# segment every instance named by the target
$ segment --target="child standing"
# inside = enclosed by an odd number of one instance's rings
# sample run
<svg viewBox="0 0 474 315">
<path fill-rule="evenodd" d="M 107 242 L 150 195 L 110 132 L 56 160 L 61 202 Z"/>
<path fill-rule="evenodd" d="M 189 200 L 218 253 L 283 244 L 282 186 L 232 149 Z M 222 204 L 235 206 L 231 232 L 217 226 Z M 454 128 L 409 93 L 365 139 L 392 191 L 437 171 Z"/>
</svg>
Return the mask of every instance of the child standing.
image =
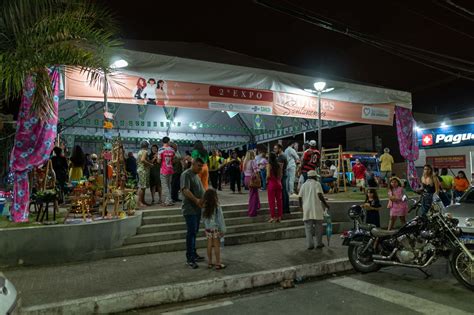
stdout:
<svg viewBox="0 0 474 315">
<path fill-rule="evenodd" d="M 366 223 L 375 225 L 376 227 L 380 227 L 380 218 L 379 211 L 381 207 L 380 201 L 377 193 L 375 189 L 368 189 L 365 202 L 362 207 L 367 211 L 366 219 Z"/>
<path fill-rule="evenodd" d="M 391 230 L 395 223 L 398 216 L 402 225 L 406 224 L 406 216 L 408 212 L 408 206 L 406 201 L 404 197 L 404 192 L 401 181 L 398 177 L 392 177 L 390 180 L 390 187 L 388 191 L 389 201 L 388 208 L 390 208 L 390 220 L 388 230 Z"/>
<path fill-rule="evenodd" d="M 208 264 L 208 268 L 210 269 L 214 267 L 218 270 L 226 268 L 226 265 L 221 263 L 220 252 L 220 240 L 224 235 L 226 228 L 223 213 L 218 201 L 218 197 L 216 191 L 212 189 L 208 189 L 203 196 L 203 220 L 205 227 L 205 232 L 208 242 L 207 246 Z M 216 264 L 212 264 L 212 251 L 213 247 L 215 256 Z"/>
</svg>

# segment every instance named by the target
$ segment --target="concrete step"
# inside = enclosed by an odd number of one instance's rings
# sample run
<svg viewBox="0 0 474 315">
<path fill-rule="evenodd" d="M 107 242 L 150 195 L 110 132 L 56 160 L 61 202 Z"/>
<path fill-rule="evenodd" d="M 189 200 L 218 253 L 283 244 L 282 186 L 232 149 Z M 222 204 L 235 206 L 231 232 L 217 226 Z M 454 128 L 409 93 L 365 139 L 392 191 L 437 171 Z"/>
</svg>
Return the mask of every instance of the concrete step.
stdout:
<svg viewBox="0 0 474 315">
<path fill-rule="evenodd" d="M 142 221 L 142 225 L 154 224 L 167 223 L 175 223 L 179 222 L 184 221 L 183 215 L 180 212 L 179 214 L 167 215 L 150 216 L 144 217 Z M 239 217 L 244 217 L 248 215 L 247 209 L 240 209 L 238 210 L 227 210 L 223 211 L 225 219 Z M 269 208 L 263 208 L 258 211 L 258 213 L 263 214 L 269 214 Z M 294 212 L 299 210 L 296 206 L 289 209 Z"/>
<path fill-rule="evenodd" d="M 186 234 L 186 230 L 179 230 L 177 231 L 172 231 L 153 233 L 143 234 L 139 234 L 131 237 L 125 240 L 124 245 L 129 245 L 134 244 L 156 242 L 180 239 L 184 239 Z M 255 231 L 259 231 L 275 229 L 276 225 L 272 223 L 265 222 L 261 223 L 253 223 L 240 225 L 228 226 L 226 234 L 231 234 L 248 232 Z M 284 220 L 278 224 L 278 228 L 291 227 L 304 225 L 300 217 L 296 219 Z"/>
<path fill-rule="evenodd" d="M 181 214 L 181 207 L 174 206 L 172 207 L 164 207 L 157 209 L 158 208 L 147 209 L 143 209 L 142 212 L 142 217 L 157 216 L 172 215 Z M 249 204 L 235 204 L 231 205 L 224 205 L 223 204 L 222 209 L 225 213 L 227 210 L 237 210 L 246 209 L 248 205 Z M 268 208 L 268 202 L 262 202 L 261 205 L 262 208 Z"/>
<path fill-rule="evenodd" d="M 182 215 L 180 216 L 172 217 L 171 221 L 167 221 L 167 217 L 156 218 L 147 218 L 146 222 L 150 222 L 150 224 L 143 225 L 137 229 L 137 234 L 154 233 L 164 232 L 169 231 L 174 231 L 185 230 L 186 226 Z M 235 225 L 240 225 L 254 223 L 260 223 L 269 220 L 269 214 L 268 210 L 261 209 L 263 210 L 259 210 L 257 217 L 249 217 L 245 216 L 239 217 L 230 217 L 230 218 L 225 215 L 225 220 L 227 227 Z M 302 219 L 302 211 L 297 212 L 293 212 L 290 214 L 286 214 L 282 217 L 285 219 Z M 151 222 L 158 222 L 152 224 Z"/>
<path fill-rule="evenodd" d="M 279 224 L 274 223 L 275 228 L 268 230 L 247 232 L 243 233 L 227 234 L 225 237 L 225 245 L 227 246 L 275 240 L 305 237 L 304 225 L 288 227 L 279 227 Z M 111 250 L 106 253 L 107 257 L 118 257 L 165 252 L 180 251 L 185 250 L 185 239 L 173 240 L 157 242 L 136 244 L 124 246 Z M 196 248 L 203 248 L 207 247 L 207 240 L 203 237 L 198 237 L 196 244 Z M 340 233 L 340 227 L 338 223 L 333 223 L 333 233 Z"/>
<path fill-rule="evenodd" d="M 181 214 L 181 206 L 174 206 L 169 208 L 163 207 L 159 208 L 146 208 L 142 210 L 142 215 L 145 219 L 145 217 L 159 216 L 170 215 L 174 215 Z M 242 204 L 224 205 L 222 207 L 222 211 L 226 212 L 228 210 L 240 210 L 247 209 L 248 203 L 243 203 Z M 290 207 L 298 208 L 298 203 L 294 201 L 290 201 Z M 262 202 L 261 205 L 262 208 L 268 208 L 268 202 Z"/>
<path fill-rule="evenodd" d="M 177 209 L 178 208 L 171 208 L 167 209 L 144 210 L 147 212 L 143 212 L 142 217 L 148 218 L 150 217 L 178 215 L 182 215 L 182 211 L 181 208 Z M 244 204 L 240 205 L 236 205 L 229 208 L 224 206 L 223 209 L 224 214 L 231 213 L 239 211 L 247 212 L 248 204 Z M 264 209 L 268 210 L 269 208 L 267 203 L 262 203 L 260 212 Z M 290 206 L 290 211 L 297 211 L 300 209 L 299 206 Z"/>
</svg>

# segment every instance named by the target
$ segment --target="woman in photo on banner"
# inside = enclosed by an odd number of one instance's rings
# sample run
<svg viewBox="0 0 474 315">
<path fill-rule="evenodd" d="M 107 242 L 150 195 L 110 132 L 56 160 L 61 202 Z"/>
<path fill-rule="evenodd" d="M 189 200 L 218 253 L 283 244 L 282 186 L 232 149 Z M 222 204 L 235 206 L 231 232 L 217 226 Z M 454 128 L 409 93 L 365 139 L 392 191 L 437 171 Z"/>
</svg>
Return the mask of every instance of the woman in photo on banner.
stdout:
<svg viewBox="0 0 474 315">
<path fill-rule="evenodd" d="M 167 86 L 166 82 L 162 80 L 158 80 L 157 84 L 156 93 L 156 105 L 161 106 L 166 106 L 169 98 L 167 92 Z"/>
</svg>

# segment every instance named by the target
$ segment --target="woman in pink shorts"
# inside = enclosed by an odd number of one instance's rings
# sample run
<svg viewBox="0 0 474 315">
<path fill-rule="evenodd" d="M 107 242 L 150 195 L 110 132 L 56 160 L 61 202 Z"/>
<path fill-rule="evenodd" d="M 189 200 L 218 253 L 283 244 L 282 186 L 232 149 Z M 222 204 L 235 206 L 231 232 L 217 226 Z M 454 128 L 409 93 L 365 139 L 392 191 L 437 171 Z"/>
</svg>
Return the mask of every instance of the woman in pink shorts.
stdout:
<svg viewBox="0 0 474 315">
<path fill-rule="evenodd" d="M 390 180 L 390 186 L 388 192 L 389 201 L 388 206 L 390 210 L 390 221 L 388 226 L 388 230 L 392 229 L 396 222 L 398 216 L 402 225 L 406 224 L 406 216 L 408 212 L 408 206 L 406 200 L 405 194 L 400 179 L 397 177 L 392 177 Z"/>
</svg>

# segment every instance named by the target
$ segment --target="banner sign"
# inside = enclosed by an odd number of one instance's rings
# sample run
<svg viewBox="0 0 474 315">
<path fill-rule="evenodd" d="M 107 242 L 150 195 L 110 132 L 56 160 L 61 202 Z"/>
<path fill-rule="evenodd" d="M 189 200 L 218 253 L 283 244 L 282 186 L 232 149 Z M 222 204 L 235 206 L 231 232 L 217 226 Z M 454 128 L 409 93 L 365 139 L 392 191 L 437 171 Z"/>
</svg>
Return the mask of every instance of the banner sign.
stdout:
<svg viewBox="0 0 474 315">
<path fill-rule="evenodd" d="M 143 105 L 165 106 L 195 109 L 216 110 L 266 115 L 285 116 L 300 118 L 317 119 L 318 115 L 318 98 L 314 96 L 306 96 L 281 92 L 195 83 L 166 80 L 162 80 L 158 75 L 154 77 L 142 77 L 120 73 L 109 75 L 109 87 L 108 98 L 109 102 Z M 393 125 L 394 104 L 364 104 L 331 100 L 327 99 L 321 99 L 321 116 L 323 120 L 341 121 L 383 125 Z M 78 70 L 70 70 L 66 76 L 65 99 L 85 101 L 104 101 L 102 91 L 89 84 L 86 73 L 82 73 Z"/>
<path fill-rule="evenodd" d="M 435 168 L 440 168 L 465 169 L 466 167 L 466 156 L 464 155 L 455 155 L 451 156 L 430 156 L 426 157 L 426 164 L 430 164 L 431 165 Z"/>
<path fill-rule="evenodd" d="M 467 146 L 474 145 L 474 124 L 468 124 L 466 125 L 454 126 L 442 128 L 432 129 L 427 129 L 418 131 L 418 137 L 419 143 L 421 148 L 428 149 L 435 148 L 448 147 Z"/>
</svg>

